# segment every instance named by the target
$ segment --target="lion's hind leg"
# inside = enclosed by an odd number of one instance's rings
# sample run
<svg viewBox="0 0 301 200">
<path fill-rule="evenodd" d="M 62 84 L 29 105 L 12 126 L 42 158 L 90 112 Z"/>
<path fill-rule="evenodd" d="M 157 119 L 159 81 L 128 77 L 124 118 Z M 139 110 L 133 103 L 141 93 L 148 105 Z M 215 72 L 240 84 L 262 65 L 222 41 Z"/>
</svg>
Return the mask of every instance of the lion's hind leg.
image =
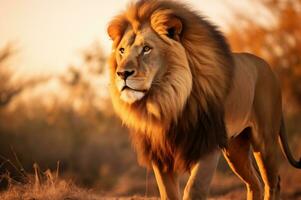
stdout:
<svg viewBox="0 0 301 200">
<path fill-rule="evenodd" d="M 254 155 L 258 166 L 260 171 L 261 176 L 263 180 L 265 187 L 265 195 L 264 200 L 279 200 L 280 198 L 280 188 L 279 167 L 280 149 L 277 142 L 276 138 L 272 138 L 271 140 L 265 141 L 260 143 L 255 141 L 253 145 L 254 149 Z M 263 135 L 265 134 L 261 134 L 259 135 Z"/>
<path fill-rule="evenodd" d="M 247 190 L 247 200 L 258 200 L 263 199 L 263 187 L 260 178 L 260 176 L 255 167 L 254 162 L 252 156 L 252 151 L 250 141 L 250 133 L 251 129 L 247 128 L 241 133 L 236 137 L 230 140 L 229 143 L 228 148 L 223 151 L 224 156 L 228 163 L 231 168 L 238 177 L 246 184 Z"/>
</svg>

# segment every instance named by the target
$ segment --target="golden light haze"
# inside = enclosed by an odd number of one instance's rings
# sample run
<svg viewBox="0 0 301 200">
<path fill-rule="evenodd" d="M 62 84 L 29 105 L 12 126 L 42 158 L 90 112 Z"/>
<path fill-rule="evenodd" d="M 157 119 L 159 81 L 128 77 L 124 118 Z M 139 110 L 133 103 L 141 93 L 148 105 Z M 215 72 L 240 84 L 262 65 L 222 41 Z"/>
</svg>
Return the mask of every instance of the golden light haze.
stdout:
<svg viewBox="0 0 301 200">
<path fill-rule="evenodd" d="M 0 0 L 0 182 L 0 199 L 54 199 L 74 198 L 83 200 L 113 198 L 160 197 L 153 173 L 138 165 L 136 154 L 131 144 L 128 130 L 116 115 L 113 109 L 109 93 L 110 81 L 109 66 L 105 64 L 111 49 L 111 42 L 106 32 L 107 26 L 112 16 L 124 9 L 128 0 Z M 301 0 L 173 0 L 191 3 L 192 7 L 220 27 L 234 52 L 248 52 L 264 59 L 273 68 L 283 92 L 283 108 L 290 148 L 296 160 L 301 153 L 301 120 Z M 225 160 L 220 162 L 212 183 L 210 199 L 244 199 L 246 194 L 243 182 L 231 172 Z M 279 156 L 281 183 L 281 199 L 301 199 L 301 171 L 291 167 L 284 156 Z M 201 43 L 197 49 L 208 48 L 207 44 Z M 262 99 L 267 101 L 268 95 L 263 93 Z M 185 185 L 182 181 L 180 185 L 183 192 Z M 221 81 L 214 81 L 217 88 Z M 11 47 L 17 51 L 11 53 Z"/>
<path fill-rule="evenodd" d="M 106 33 L 107 22 L 116 14 L 126 6 L 128 0 L 114 0 L 110 1 L 98 0 L 54 0 L 50 1 L 42 0 L 0 0 L 0 48 L 11 42 L 14 44 L 18 51 L 17 56 L 12 66 L 20 68 L 21 72 L 30 73 L 55 73 L 63 70 L 71 64 L 79 64 L 81 51 L 95 41 L 99 41 L 103 46 L 104 52 L 108 53 L 111 42 Z M 201 11 L 217 24 L 222 26 L 227 18 L 231 15 L 227 7 L 231 4 L 229 0 L 224 1 L 216 0 L 209 1 L 205 0 L 189 0 L 188 2 L 197 10 Z M 235 6 L 241 8 L 246 8 L 251 1 L 247 0 L 242 3 L 236 1 Z"/>
</svg>

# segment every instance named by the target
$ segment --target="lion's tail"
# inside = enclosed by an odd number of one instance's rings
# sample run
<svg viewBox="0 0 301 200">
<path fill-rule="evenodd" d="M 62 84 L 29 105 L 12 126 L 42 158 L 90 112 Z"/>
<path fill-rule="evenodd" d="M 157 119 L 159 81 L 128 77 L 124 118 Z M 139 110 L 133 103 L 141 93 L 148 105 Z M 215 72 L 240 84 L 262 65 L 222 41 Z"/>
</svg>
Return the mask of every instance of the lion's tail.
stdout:
<svg viewBox="0 0 301 200">
<path fill-rule="evenodd" d="M 282 116 L 281 125 L 281 126 L 279 134 L 279 142 L 283 153 L 286 157 L 289 162 L 293 167 L 301 169 L 301 157 L 298 162 L 296 159 L 295 161 L 294 157 L 293 157 L 288 144 L 287 137 L 285 129 L 285 126 L 284 121 Z"/>
</svg>

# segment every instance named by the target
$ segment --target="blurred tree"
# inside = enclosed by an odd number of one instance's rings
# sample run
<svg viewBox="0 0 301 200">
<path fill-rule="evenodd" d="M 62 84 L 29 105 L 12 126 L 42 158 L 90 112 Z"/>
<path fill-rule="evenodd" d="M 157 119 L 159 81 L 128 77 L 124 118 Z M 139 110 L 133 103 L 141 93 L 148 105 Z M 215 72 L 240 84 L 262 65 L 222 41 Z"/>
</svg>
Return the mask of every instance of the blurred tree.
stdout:
<svg viewBox="0 0 301 200">
<path fill-rule="evenodd" d="M 1 49 L 0 50 L 0 108 L 5 106 L 7 105 L 17 96 L 23 91 L 28 88 L 30 88 L 36 86 L 36 85 L 49 80 L 50 78 L 49 76 L 45 76 L 36 78 L 33 78 L 18 80 L 13 79 L 15 78 L 14 74 L 11 69 L 8 65 L 8 62 L 13 56 L 16 52 L 16 49 L 10 44 L 8 44 L 8 45 Z"/>
<path fill-rule="evenodd" d="M 0 97 L 0 107 L 7 105 L 15 95 L 16 95 L 20 92 L 20 88 L 18 87 L 12 86 L 10 82 L 11 82 L 12 74 L 10 70 L 10 69 L 7 68 L 6 63 L 7 61 L 11 56 L 14 50 L 13 49 L 10 45 L 8 45 L 1 50 L 0 51 Z"/>
<path fill-rule="evenodd" d="M 90 72 L 90 73 L 95 74 L 102 74 L 104 71 L 105 63 L 107 59 L 107 57 L 104 53 L 102 47 L 99 42 L 95 41 L 97 42 L 92 43 L 92 44 L 90 47 L 83 51 L 82 58 L 86 66 Z"/>
<path fill-rule="evenodd" d="M 266 23 L 270 25 L 258 25 L 256 18 L 253 16 L 246 16 L 238 11 L 236 11 L 237 15 L 235 19 L 235 25 L 233 25 L 228 35 L 230 40 L 230 43 L 234 51 L 245 51 L 253 53 L 266 59 L 278 75 L 283 88 L 285 111 L 290 114 L 294 114 L 300 111 L 301 107 L 301 27 L 301 0 L 262 0 L 261 2 L 264 6 L 272 15 L 277 23 L 269 22 Z"/>
<path fill-rule="evenodd" d="M 98 42 L 93 44 L 81 52 L 81 64 L 70 66 L 67 71 L 52 77 L 35 88 L 30 87 L 20 96 L 21 92 L 8 102 L 13 102 L 0 111 L 0 175 L 8 171 L 15 177 L 19 176 L 19 165 L 13 168 L 7 160 L 16 161 L 14 154 L 18 155 L 22 168 L 31 173 L 33 162 L 37 162 L 42 169 L 55 168 L 58 159 L 61 164 L 62 175 L 71 175 L 79 183 L 89 186 L 96 185 L 104 190 L 111 189 L 129 169 L 140 170 L 135 163 L 135 155 L 132 151 L 124 129 L 119 121 L 111 115 L 111 105 L 107 96 L 100 96 L 99 91 L 106 90 L 105 63 L 107 58 Z M 5 77 L 12 79 L 14 69 L 0 71 L 1 78 L 6 73 Z M 11 85 L 18 86 L 22 82 L 12 82 L 4 86 L 0 84 L 0 88 L 7 88 Z M 0 188 L 7 185 L 0 180 Z M 2 66 L 9 66 L 8 62 L 2 62 Z"/>
<path fill-rule="evenodd" d="M 98 90 L 106 90 L 104 82 L 102 85 L 99 82 L 100 80 L 105 79 L 105 65 L 107 57 L 103 52 L 102 48 L 99 42 L 94 42 L 89 47 L 82 51 L 81 58 L 81 63 L 77 66 L 73 65 L 69 66 L 67 72 L 59 76 L 59 79 L 62 85 L 68 92 L 68 100 L 70 104 L 75 109 L 80 113 L 91 113 L 104 112 L 100 110 L 99 103 L 107 104 L 107 99 L 101 99 L 98 94 Z"/>
</svg>

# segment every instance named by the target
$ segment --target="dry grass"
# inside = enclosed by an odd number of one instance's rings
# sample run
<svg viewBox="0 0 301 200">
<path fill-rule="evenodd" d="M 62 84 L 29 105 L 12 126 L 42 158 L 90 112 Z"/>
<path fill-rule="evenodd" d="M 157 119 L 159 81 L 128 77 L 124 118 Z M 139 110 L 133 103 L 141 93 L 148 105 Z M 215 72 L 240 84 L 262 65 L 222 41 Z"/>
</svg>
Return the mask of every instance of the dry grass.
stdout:
<svg viewBox="0 0 301 200">
<path fill-rule="evenodd" d="M 47 171 L 42 171 L 37 164 L 34 164 L 34 175 L 26 174 L 21 166 L 19 172 L 23 176 L 21 181 L 17 181 L 8 174 L 1 175 L 0 180 L 1 182 L 1 178 L 8 182 L 8 189 L 0 193 L 0 199 L 3 200 L 138 200 L 143 199 L 154 200 L 158 200 L 158 197 L 142 197 L 145 185 L 145 180 L 142 180 L 140 176 L 135 177 L 128 169 L 127 174 L 129 175 L 124 177 L 122 181 L 116 186 L 115 190 L 106 191 L 102 190 L 102 193 L 95 193 L 95 191 L 77 187 L 70 179 L 64 180 L 59 175 L 59 162 L 55 171 L 45 170 Z M 211 191 L 210 200 L 241 200 L 245 199 L 246 192 L 243 184 L 232 172 L 221 169 L 217 171 L 217 172 L 213 180 Z M 288 164 L 286 160 L 284 160 L 280 170 L 281 180 L 282 200 L 296 200 L 301 199 L 301 171 L 293 168 Z M 148 186 L 149 196 L 158 196 L 157 188 L 155 182 L 154 177 L 150 176 Z M 294 148 L 294 154 L 299 155 L 301 154 L 301 147 L 297 145 L 297 148 Z M 123 197 L 132 194 L 136 194 L 141 196 Z M 110 175 L 114 176 L 111 170 Z M 184 182 L 180 185 L 184 186 Z M 299 136 L 297 141 L 300 141 Z"/>
<path fill-rule="evenodd" d="M 9 182 L 9 188 L 0 194 L 0 199 L 3 200 L 141 200 L 145 199 L 150 200 L 159 200 L 159 197 L 143 197 L 139 196 L 123 197 L 109 197 L 94 193 L 92 190 L 88 190 L 77 187 L 73 182 L 64 180 L 58 177 L 58 173 L 53 173 L 48 170 L 41 174 L 36 164 L 35 166 L 36 171 L 35 175 L 29 176 L 27 174 L 27 183 L 23 183 L 17 182 L 7 175 L 5 177 Z M 230 174 L 226 175 L 222 173 L 218 172 L 215 177 L 212 186 L 210 200 L 233 200 L 231 199 L 241 200 L 245 199 L 245 188 L 238 178 Z M 301 199 L 300 185 L 298 184 L 301 180 L 300 172 L 291 169 L 288 165 L 283 165 L 281 171 L 281 175 L 283 175 L 282 190 L 282 198 L 285 200 L 296 200 Z M 287 169 L 290 169 L 287 174 Z"/>
<path fill-rule="evenodd" d="M 0 199 L 3 200 L 140 200 L 144 199 L 151 200 L 159 200 L 159 197 L 143 197 L 139 196 L 123 197 L 109 197 L 94 193 L 92 190 L 88 190 L 77 187 L 72 181 L 67 181 L 59 178 L 57 172 L 53 173 L 49 169 L 42 173 L 35 164 L 35 175 L 26 175 L 27 182 L 23 183 L 17 182 L 7 175 L 5 177 L 9 183 L 9 188 L 0 194 Z M 232 175 L 226 175 L 219 172 L 214 179 L 212 186 L 210 200 L 233 200 L 231 199 L 241 200 L 245 199 L 245 189 L 242 183 L 238 179 L 238 178 Z M 301 179 L 300 173 L 295 170 L 289 170 L 289 174 L 286 169 L 292 169 L 287 164 L 282 167 L 281 174 L 283 175 L 282 190 L 282 198 L 285 200 L 296 200 L 301 199 L 300 187 L 299 183 Z"/>
<path fill-rule="evenodd" d="M 59 162 L 57 169 L 54 173 L 49 169 L 44 172 L 43 173 L 35 162 L 34 167 L 35 175 L 31 175 L 20 171 L 23 181 L 18 181 L 12 178 L 9 173 L 2 175 L 0 180 L 6 180 L 8 183 L 8 189 L 0 193 L 0 199 L 3 200 L 140 200 L 144 199 L 153 200 L 157 200 L 160 198 L 154 197 L 149 197 L 147 198 L 139 196 L 123 197 L 105 197 L 90 190 L 84 189 L 77 186 L 70 180 L 67 181 L 59 177 Z"/>
<path fill-rule="evenodd" d="M 99 200 L 91 191 L 79 188 L 74 185 L 72 181 L 67 181 L 59 178 L 58 174 L 58 170 L 54 173 L 49 170 L 49 169 L 42 173 L 37 164 L 34 164 L 35 175 L 23 174 L 23 182 L 17 181 L 11 178 L 9 174 L 2 175 L 2 179 L 5 179 L 8 183 L 8 189 L 0 194 L 0 199 L 3 200 L 64 200 Z"/>
</svg>

